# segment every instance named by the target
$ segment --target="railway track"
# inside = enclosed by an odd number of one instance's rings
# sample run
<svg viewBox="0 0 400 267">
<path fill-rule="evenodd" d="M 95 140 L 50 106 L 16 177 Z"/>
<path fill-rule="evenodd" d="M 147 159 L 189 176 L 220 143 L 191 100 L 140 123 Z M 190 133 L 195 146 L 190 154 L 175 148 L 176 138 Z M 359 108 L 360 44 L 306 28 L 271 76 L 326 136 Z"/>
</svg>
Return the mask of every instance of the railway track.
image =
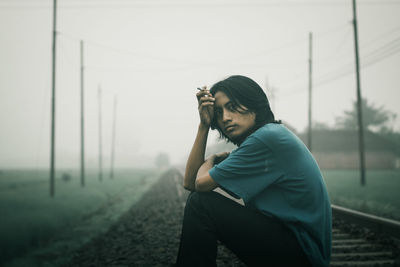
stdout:
<svg viewBox="0 0 400 267">
<path fill-rule="evenodd" d="M 332 256 L 330 266 L 358 266 L 362 267 L 383 266 L 400 266 L 400 222 L 387 219 L 363 213 L 335 205 L 332 205 L 333 222 L 332 243 Z M 224 257 L 217 260 L 218 266 L 245 266 L 231 253 L 219 243 L 219 250 L 224 251 Z M 178 196 L 185 196 L 183 188 L 178 184 L 182 181 L 180 175 L 175 175 L 175 181 L 177 185 Z M 221 190 L 218 192 L 242 204 L 242 202 L 232 198 Z M 181 197 L 183 208 L 185 204 L 185 199 Z"/>
<path fill-rule="evenodd" d="M 399 222 L 352 210 L 338 206 L 332 204 L 333 222 L 333 233 L 331 266 L 400 266 L 400 255 L 399 251 L 400 245 L 400 224 Z"/>
<path fill-rule="evenodd" d="M 183 212 L 188 193 L 182 186 L 182 171 L 172 168 L 164 173 L 157 183 L 155 183 L 143 197 L 109 229 L 107 233 L 102 234 L 73 253 L 69 262 L 64 265 L 46 264 L 43 258 L 37 259 L 44 266 L 84 267 L 101 266 L 169 266 L 175 262 L 179 244 Z M 333 246 L 331 266 L 400 266 L 399 261 L 399 223 L 354 211 L 333 205 Z M 218 246 L 217 267 L 246 267 L 229 249 L 219 242 Z"/>
</svg>

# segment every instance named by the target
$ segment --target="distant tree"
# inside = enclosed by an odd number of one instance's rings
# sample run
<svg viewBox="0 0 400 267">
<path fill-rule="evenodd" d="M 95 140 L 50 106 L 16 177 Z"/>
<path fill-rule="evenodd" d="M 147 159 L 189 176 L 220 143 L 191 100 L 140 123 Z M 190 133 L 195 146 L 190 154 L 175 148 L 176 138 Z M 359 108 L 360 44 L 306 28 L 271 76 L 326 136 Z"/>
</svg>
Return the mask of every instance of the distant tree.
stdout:
<svg viewBox="0 0 400 267">
<path fill-rule="evenodd" d="M 313 121 L 312 125 L 312 129 L 317 130 L 327 130 L 331 129 L 329 125 L 323 122 L 315 121 Z"/>
<path fill-rule="evenodd" d="M 69 182 L 71 179 L 71 175 L 68 173 L 63 173 L 62 176 L 62 180 L 65 182 Z"/>
<path fill-rule="evenodd" d="M 396 114 L 390 111 L 386 110 L 383 106 L 377 107 L 373 103 L 368 103 L 367 99 L 362 99 L 362 105 L 363 125 L 364 129 L 381 132 L 382 131 L 393 131 L 393 124 L 397 116 Z M 344 111 L 343 116 L 337 117 L 336 122 L 337 127 L 343 129 L 358 129 L 358 124 L 357 101 L 353 102 L 353 109 L 348 111 Z"/>
<path fill-rule="evenodd" d="M 391 142 L 393 142 L 392 143 L 394 147 L 396 152 L 400 155 L 400 133 L 398 132 L 393 131 L 387 132 L 381 131 L 379 134 L 387 140 Z"/>
<path fill-rule="evenodd" d="M 170 161 L 169 156 L 167 153 L 160 153 L 156 156 L 155 161 L 155 165 L 159 168 L 164 168 L 169 166 L 170 165 Z"/>
</svg>

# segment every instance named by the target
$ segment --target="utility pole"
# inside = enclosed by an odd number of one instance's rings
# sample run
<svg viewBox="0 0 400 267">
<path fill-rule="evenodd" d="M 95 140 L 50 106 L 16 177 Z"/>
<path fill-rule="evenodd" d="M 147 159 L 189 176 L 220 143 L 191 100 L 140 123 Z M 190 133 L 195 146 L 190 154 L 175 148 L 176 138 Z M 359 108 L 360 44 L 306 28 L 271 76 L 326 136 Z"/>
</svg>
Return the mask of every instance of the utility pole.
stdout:
<svg viewBox="0 0 400 267">
<path fill-rule="evenodd" d="M 308 113 L 308 147 L 311 152 L 312 150 L 312 32 L 310 32 L 309 35 L 309 61 L 308 59 L 309 65 L 309 86 Z"/>
<path fill-rule="evenodd" d="M 110 179 L 113 179 L 114 175 L 114 164 L 115 146 L 116 128 L 116 111 L 117 101 L 117 97 L 118 96 L 114 95 L 114 99 L 113 118 L 112 138 L 111 155 L 111 164 L 110 175 Z"/>
<path fill-rule="evenodd" d="M 102 181 L 102 115 L 101 96 L 101 89 L 99 84 L 98 89 L 98 96 L 99 114 L 99 180 Z"/>
<path fill-rule="evenodd" d="M 85 185 L 85 170 L 84 149 L 84 67 L 83 54 L 84 44 L 82 40 L 80 42 L 80 71 L 80 80 L 81 108 L 81 186 L 84 187 Z"/>
<path fill-rule="evenodd" d="M 356 72 L 357 94 L 357 106 L 358 112 L 359 146 L 360 169 L 361 179 L 361 186 L 365 186 L 366 182 L 365 171 L 365 161 L 364 138 L 364 129 L 363 125 L 362 106 L 362 101 L 360 83 L 359 59 L 358 40 L 358 30 L 356 12 L 356 2 L 357 1 L 353 0 L 353 24 L 354 28 L 355 50 Z"/>
<path fill-rule="evenodd" d="M 54 198 L 55 190 L 55 185 L 54 187 L 55 181 L 55 92 L 56 74 L 55 70 L 56 66 L 56 33 L 57 35 L 56 28 L 56 16 L 57 4 L 56 0 L 53 0 L 53 21 L 52 44 L 52 83 L 51 118 L 51 141 L 50 164 L 50 196 Z"/>
</svg>

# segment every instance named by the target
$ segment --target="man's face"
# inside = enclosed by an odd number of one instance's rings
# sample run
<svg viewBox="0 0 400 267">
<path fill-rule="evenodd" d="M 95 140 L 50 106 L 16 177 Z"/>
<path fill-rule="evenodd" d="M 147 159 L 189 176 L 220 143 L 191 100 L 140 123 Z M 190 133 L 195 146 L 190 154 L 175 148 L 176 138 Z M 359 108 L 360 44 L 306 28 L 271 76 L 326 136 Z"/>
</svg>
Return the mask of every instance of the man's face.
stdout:
<svg viewBox="0 0 400 267">
<path fill-rule="evenodd" d="M 249 133 L 249 132 L 255 125 L 255 113 L 249 111 L 243 106 L 236 107 L 233 102 L 227 97 L 225 93 L 218 91 L 215 95 L 215 102 L 214 106 L 215 114 L 219 128 L 223 131 L 222 132 L 232 140 L 239 140 Z"/>
</svg>

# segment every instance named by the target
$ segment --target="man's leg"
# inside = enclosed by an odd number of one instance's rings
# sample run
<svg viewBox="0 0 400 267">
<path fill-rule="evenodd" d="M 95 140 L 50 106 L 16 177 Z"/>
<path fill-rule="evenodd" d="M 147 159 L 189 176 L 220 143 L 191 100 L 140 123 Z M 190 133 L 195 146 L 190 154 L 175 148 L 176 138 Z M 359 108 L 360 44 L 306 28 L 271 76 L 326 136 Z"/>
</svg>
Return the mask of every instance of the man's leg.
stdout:
<svg viewBox="0 0 400 267">
<path fill-rule="evenodd" d="M 214 192 L 200 193 L 191 193 L 188 201 L 183 224 L 180 252 L 178 256 L 178 266 L 180 259 L 188 258 L 189 262 L 179 266 L 193 266 L 195 259 L 208 260 L 203 264 L 199 263 L 199 266 L 215 266 L 216 250 L 216 240 L 219 240 L 235 253 L 243 262 L 251 266 L 305 266 L 309 265 L 305 256 L 294 235 L 279 221 L 248 208 L 244 207 L 233 201 Z M 191 257 L 194 261 L 190 261 Z"/>
<path fill-rule="evenodd" d="M 205 209 L 204 209 L 200 194 L 196 192 L 192 192 L 188 197 L 185 208 L 182 229 L 181 240 L 178 255 L 176 266 L 216 266 L 217 244 L 217 239 L 215 233 L 215 229 L 211 222 Z"/>
</svg>

